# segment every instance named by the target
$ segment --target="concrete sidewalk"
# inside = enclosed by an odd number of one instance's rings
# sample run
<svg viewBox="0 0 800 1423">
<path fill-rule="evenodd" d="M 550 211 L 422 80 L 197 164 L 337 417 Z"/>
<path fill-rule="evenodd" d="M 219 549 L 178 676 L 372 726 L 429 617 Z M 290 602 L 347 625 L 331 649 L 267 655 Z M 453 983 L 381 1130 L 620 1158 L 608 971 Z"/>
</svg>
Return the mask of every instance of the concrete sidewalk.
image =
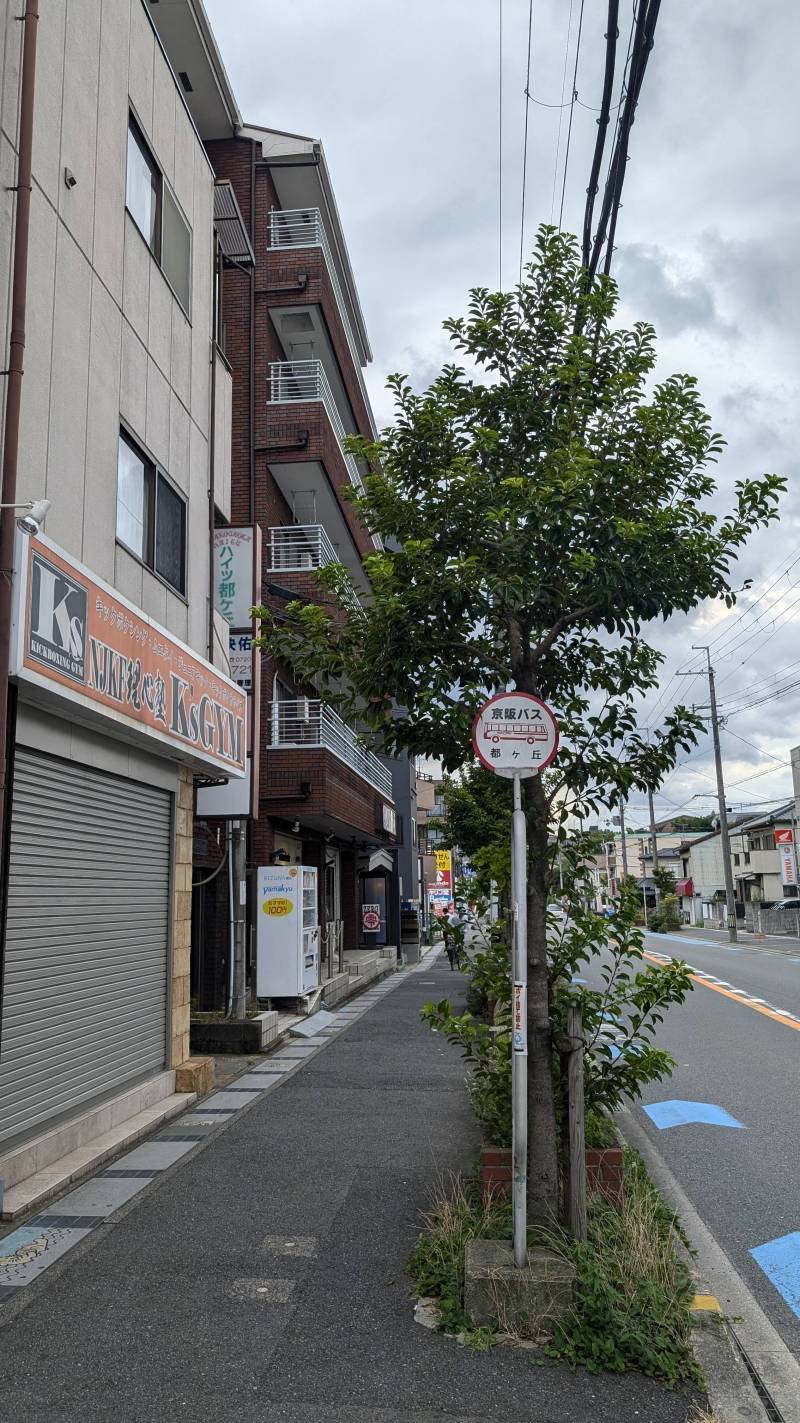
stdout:
<svg viewBox="0 0 800 1423">
<path fill-rule="evenodd" d="M 464 1068 L 457 1051 L 419 1022 L 421 1004 L 451 992 L 458 981 L 439 959 L 397 976 L 338 1032 L 201 1143 L 0 1310 L 0 1418 L 22 1423 L 149 1423 L 181 1417 L 207 1423 L 246 1419 L 308 1423 L 481 1423 L 510 1418 L 549 1423 L 686 1423 L 691 1402 L 639 1377 L 593 1377 L 554 1365 L 538 1367 L 526 1351 L 471 1352 L 414 1324 L 405 1266 L 430 1189 L 437 1177 L 473 1166 L 479 1142 L 463 1084 Z"/>
</svg>

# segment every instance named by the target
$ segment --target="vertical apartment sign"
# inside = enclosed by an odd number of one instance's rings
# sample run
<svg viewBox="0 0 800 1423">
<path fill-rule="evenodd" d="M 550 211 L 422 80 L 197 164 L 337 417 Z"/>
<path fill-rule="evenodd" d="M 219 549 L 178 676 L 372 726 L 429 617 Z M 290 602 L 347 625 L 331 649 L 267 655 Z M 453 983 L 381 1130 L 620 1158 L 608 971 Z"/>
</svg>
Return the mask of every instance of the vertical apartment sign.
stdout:
<svg viewBox="0 0 800 1423">
<path fill-rule="evenodd" d="M 261 600 L 261 527 L 248 525 L 217 528 L 214 532 L 214 577 L 215 607 L 229 625 L 228 646 L 231 679 L 248 695 L 249 723 L 248 767 L 251 784 L 247 810 L 242 804 L 236 813 L 257 815 L 259 791 L 258 786 L 259 757 L 252 752 L 259 745 L 260 717 L 259 673 L 260 661 L 253 644 L 255 631 L 252 610 Z M 217 813 L 234 814 L 233 805 Z"/>
</svg>

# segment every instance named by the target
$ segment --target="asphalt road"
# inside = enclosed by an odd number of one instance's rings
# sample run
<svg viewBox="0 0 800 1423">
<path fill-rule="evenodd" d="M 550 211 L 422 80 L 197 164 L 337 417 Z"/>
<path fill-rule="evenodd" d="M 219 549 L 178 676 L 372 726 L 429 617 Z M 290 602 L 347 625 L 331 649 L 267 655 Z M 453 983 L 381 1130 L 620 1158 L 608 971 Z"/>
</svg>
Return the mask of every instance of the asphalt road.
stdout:
<svg viewBox="0 0 800 1423">
<path fill-rule="evenodd" d="M 800 944 L 792 955 L 789 945 L 742 943 L 737 952 L 718 942 L 699 943 L 691 930 L 684 936 L 647 935 L 646 950 L 683 959 L 709 978 L 697 983 L 686 1005 L 669 1011 L 658 1038 L 679 1063 L 672 1078 L 647 1090 L 635 1114 L 678 1181 L 795 1356 L 800 1357 L 800 1024 L 771 1010 L 783 1010 L 800 1018 Z M 741 1124 L 744 1130 L 711 1120 L 658 1127 L 643 1108 L 670 1100 L 704 1104 L 720 1109 Z M 758 1249 L 762 1264 L 750 1252 Z M 678 1109 L 691 1116 L 696 1109 Z"/>
</svg>

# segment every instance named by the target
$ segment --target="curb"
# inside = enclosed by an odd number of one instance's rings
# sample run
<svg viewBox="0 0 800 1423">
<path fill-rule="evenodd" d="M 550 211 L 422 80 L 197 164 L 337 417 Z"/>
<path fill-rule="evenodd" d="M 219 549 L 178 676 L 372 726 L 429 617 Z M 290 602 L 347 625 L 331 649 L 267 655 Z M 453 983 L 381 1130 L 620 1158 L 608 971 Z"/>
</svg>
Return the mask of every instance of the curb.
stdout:
<svg viewBox="0 0 800 1423">
<path fill-rule="evenodd" d="M 711 1233 L 644 1130 L 627 1109 L 619 1113 L 618 1124 L 624 1139 L 642 1158 L 655 1185 L 679 1217 L 695 1253 L 687 1258 L 698 1288 L 693 1309 L 696 1320 L 691 1336 L 697 1359 L 705 1375 L 710 1406 L 716 1411 L 721 1423 L 741 1423 L 741 1419 L 762 1423 L 800 1423 L 800 1365 L 767 1317 L 740 1274 Z"/>
<path fill-rule="evenodd" d="M 692 1328 L 692 1349 L 704 1376 L 709 1406 L 721 1423 L 739 1423 L 743 1420 L 753 1420 L 757 1423 L 775 1423 L 782 1415 L 768 1408 L 758 1392 L 740 1352 L 734 1335 L 717 1299 L 709 1295 L 697 1295 L 691 1308 L 694 1320 Z"/>
</svg>

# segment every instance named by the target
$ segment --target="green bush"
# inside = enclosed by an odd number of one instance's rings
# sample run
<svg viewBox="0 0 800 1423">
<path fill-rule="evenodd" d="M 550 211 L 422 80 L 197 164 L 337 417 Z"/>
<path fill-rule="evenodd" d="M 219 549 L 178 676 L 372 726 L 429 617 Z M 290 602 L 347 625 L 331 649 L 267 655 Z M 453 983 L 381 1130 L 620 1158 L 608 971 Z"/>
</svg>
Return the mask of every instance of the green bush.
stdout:
<svg viewBox="0 0 800 1423">
<path fill-rule="evenodd" d="M 690 1348 L 690 1305 L 695 1291 L 688 1267 L 675 1251 L 675 1238 L 681 1227 L 650 1181 L 640 1158 L 626 1151 L 626 1199 L 623 1211 L 617 1211 L 599 1194 L 589 1198 L 588 1241 L 580 1245 L 562 1238 L 557 1246 L 573 1259 L 578 1271 L 572 1312 L 555 1325 L 547 1353 L 592 1371 L 622 1372 L 632 1368 L 672 1384 L 685 1380 L 702 1381 Z"/>
<path fill-rule="evenodd" d="M 690 1348 L 690 1306 L 694 1291 L 688 1268 L 676 1252 L 676 1235 L 682 1234 L 679 1222 L 662 1200 L 635 1153 L 626 1151 L 626 1195 L 624 1208 L 619 1212 L 600 1195 L 589 1196 L 587 1243 L 578 1245 L 561 1232 L 544 1238 L 529 1235 L 530 1244 L 543 1243 L 574 1261 L 577 1273 L 572 1310 L 559 1322 L 535 1321 L 529 1333 L 550 1356 L 595 1372 L 637 1370 L 672 1385 L 680 1381 L 702 1382 Z M 512 1228 L 510 1203 L 494 1198 L 484 1203 L 477 1182 L 456 1180 L 448 1191 L 440 1190 L 424 1221 L 424 1229 L 409 1261 L 416 1296 L 435 1298 L 440 1310 L 440 1329 L 462 1335 L 468 1344 L 484 1348 L 500 1341 L 500 1329 L 474 1329 L 463 1308 L 464 1255 L 467 1241 L 476 1237 L 511 1239 Z"/>
</svg>

